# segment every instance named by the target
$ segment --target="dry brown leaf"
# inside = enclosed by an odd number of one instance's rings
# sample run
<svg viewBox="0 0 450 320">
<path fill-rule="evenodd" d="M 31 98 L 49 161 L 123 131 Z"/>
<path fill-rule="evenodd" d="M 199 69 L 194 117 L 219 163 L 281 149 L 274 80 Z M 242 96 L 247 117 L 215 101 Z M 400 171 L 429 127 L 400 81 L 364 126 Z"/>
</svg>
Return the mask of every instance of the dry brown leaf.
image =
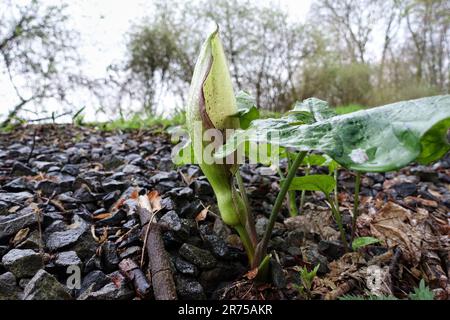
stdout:
<svg viewBox="0 0 450 320">
<path fill-rule="evenodd" d="M 425 242 L 434 243 L 434 237 L 433 233 L 425 222 L 428 217 L 428 212 L 423 209 L 414 214 L 409 210 L 399 205 L 389 201 L 377 214 L 371 222 L 370 229 L 373 236 L 386 242 L 388 248 L 393 248 L 396 246 L 400 246 L 406 258 L 415 263 L 419 263 Z"/>
<path fill-rule="evenodd" d="M 425 199 L 417 197 L 409 196 L 404 199 L 405 202 L 410 205 L 415 203 L 419 203 L 424 206 L 435 208 L 439 207 L 438 206 L 438 204 L 436 201 L 432 200 Z"/>
<path fill-rule="evenodd" d="M 311 210 L 309 209 L 305 210 L 304 214 L 298 216 L 285 219 L 284 224 L 288 230 L 299 230 L 304 232 L 307 234 L 317 234 L 321 236 L 321 238 L 328 240 L 340 240 L 340 233 L 331 226 L 333 222 L 332 216 L 330 210 L 320 210 L 319 207 Z"/>
<path fill-rule="evenodd" d="M 20 206 L 15 206 L 11 207 L 8 211 L 10 213 L 14 213 L 20 209 Z"/>
<path fill-rule="evenodd" d="M 124 198 L 120 198 L 114 205 L 111 209 L 111 211 L 115 211 L 121 208 L 125 202 L 127 200 Z"/>
<path fill-rule="evenodd" d="M 91 233 L 94 239 L 97 243 L 102 243 L 106 241 L 108 236 L 107 226 L 103 228 L 103 232 L 101 236 L 99 237 L 98 238 L 95 232 L 95 227 L 93 224 L 91 227 Z"/>
<path fill-rule="evenodd" d="M 29 233 L 30 229 L 29 228 L 26 228 L 19 230 L 16 234 L 14 238 L 13 238 L 11 242 L 13 246 L 15 246 L 20 243 L 24 240 L 25 240 Z"/>
<path fill-rule="evenodd" d="M 147 194 L 147 196 L 150 202 L 153 212 L 158 211 L 162 209 L 161 202 L 161 198 L 158 192 L 159 191 L 153 190 Z"/>
<path fill-rule="evenodd" d="M 139 197 L 139 193 L 138 190 L 134 189 L 136 190 L 133 190 L 130 196 L 131 199 L 137 199 Z M 124 198 L 123 200 L 125 200 Z"/>
<path fill-rule="evenodd" d="M 100 220 L 108 218 L 109 218 L 113 215 L 110 213 L 101 213 L 103 214 L 99 214 L 93 217 L 94 220 Z"/>
<path fill-rule="evenodd" d="M 249 271 L 244 275 L 248 280 L 252 280 L 257 276 L 258 272 L 258 267 L 255 268 Z"/>
<path fill-rule="evenodd" d="M 206 219 L 208 211 L 210 206 L 208 206 L 206 207 L 200 211 L 200 212 L 195 218 L 196 222 L 204 221 Z"/>
</svg>

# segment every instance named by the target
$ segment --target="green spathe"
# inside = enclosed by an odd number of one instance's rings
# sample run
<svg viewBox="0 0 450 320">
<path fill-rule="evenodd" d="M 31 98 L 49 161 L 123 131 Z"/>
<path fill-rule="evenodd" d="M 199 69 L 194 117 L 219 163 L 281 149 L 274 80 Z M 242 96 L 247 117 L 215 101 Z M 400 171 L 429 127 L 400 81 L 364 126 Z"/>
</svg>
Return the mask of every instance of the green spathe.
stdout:
<svg viewBox="0 0 450 320">
<path fill-rule="evenodd" d="M 278 142 L 280 146 L 293 148 L 304 151 L 315 150 L 325 152 L 341 165 L 350 169 L 366 172 L 383 172 L 401 168 L 413 161 L 417 160 L 422 163 L 429 163 L 437 160 L 450 150 L 450 145 L 447 140 L 447 131 L 450 126 L 450 95 L 443 95 L 395 103 L 380 107 L 339 116 L 324 117 L 319 121 L 304 125 L 304 111 L 298 109 L 279 119 L 271 119 L 253 120 L 248 130 L 239 130 L 228 140 L 226 145 L 216 153 L 216 157 L 223 157 L 232 152 L 241 144 L 246 141 L 269 143 L 267 136 L 276 133 L 280 138 Z M 321 103 L 320 114 L 324 115 L 323 101 L 316 99 L 309 99 L 310 103 L 316 104 Z"/>
<path fill-rule="evenodd" d="M 203 139 L 204 132 L 208 129 L 217 130 L 222 133 L 227 129 L 239 128 L 239 119 L 233 116 L 238 113 L 236 101 L 225 55 L 219 36 L 218 27 L 208 37 L 203 45 L 195 67 L 189 93 L 187 109 L 187 126 L 191 142 L 183 148 L 187 155 L 192 151 L 195 162 L 199 164 L 203 172 L 208 179 L 215 193 L 219 210 L 223 221 L 237 230 L 251 261 L 253 256 L 253 247 L 245 227 L 247 218 L 245 204 L 233 184 L 233 176 L 236 166 L 217 163 L 209 163 L 203 158 L 205 149 L 210 142 Z M 178 159 L 182 162 L 192 157 L 184 156 Z"/>
</svg>

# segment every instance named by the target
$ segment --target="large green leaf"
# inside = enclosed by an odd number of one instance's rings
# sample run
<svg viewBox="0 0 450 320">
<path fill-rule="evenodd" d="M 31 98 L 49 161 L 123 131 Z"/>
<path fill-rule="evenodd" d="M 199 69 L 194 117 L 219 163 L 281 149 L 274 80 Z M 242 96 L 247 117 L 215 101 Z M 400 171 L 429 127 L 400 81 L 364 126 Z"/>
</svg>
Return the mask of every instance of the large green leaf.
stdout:
<svg viewBox="0 0 450 320">
<path fill-rule="evenodd" d="M 238 111 L 236 115 L 239 119 L 241 129 L 247 129 L 250 125 L 251 121 L 259 118 L 260 114 L 256 104 L 256 100 L 251 95 L 244 91 L 239 91 L 236 96 L 236 100 Z"/>
<path fill-rule="evenodd" d="M 395 103 L 376 108 L 333 117 L 310 124 L 299 124 L 288 115 L 278 119 L 268 119 L 254 120 L 247 130 L 238 130 L 216 154 L 217 157 L 223 157 L 232 152 L 241 144 L 246 141 L 272 143 L 285 147 L 289 147 L 304 151 L 318 150 L 328 154 L 342 166 L 359 171 L 380 172 L 398 169 L 417 159 L 422 163 L 429 163 L 438 159 L 450 149 L 450 145 L 446 137 L 450 119 L 450 95 L 445 95 Z"/>
<path fill-rule="evenodd" d="M 312 191 L 321 191 L 328 195 L 333 191 L 336 185 L 336 181 L 332 176 L 326 175 L 309 175 L 307 176 L 295 177 L 292 181 L 289 187 L 289 190 Z"/>
<path fill-rule="evenodd" d="M 297 102 L 294 106 L 293 110 L 288 113 L 293 114 L 300 116 L 300 114 L 307 114 L 305 119 L 309 119 L 308 123 L 312 123 L 328 119 L 337 115 L 333 109 L 329 107 L 328 103 L 319 99 L 315 98 L 310 98 L 301 102 Z"/>
</svg>

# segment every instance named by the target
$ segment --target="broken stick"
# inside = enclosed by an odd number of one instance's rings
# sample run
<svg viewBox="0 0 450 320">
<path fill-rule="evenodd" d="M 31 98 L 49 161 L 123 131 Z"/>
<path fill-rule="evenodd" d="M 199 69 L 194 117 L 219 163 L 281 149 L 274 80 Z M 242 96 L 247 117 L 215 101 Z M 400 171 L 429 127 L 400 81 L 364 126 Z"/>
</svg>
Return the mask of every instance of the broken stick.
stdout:
<svg viewBox="0 0 450 320">
<path fill-rule="evenodd" d="M 138 197 L 138 212 L 143 229 L 148 228 L 146 231 L 148 234 L 145 246 L 149 260 L 149 267 L 154 294 L 156 300 L 176 300 L 177 298 L 176 289 L 167 252 L 164 247 L 159 226 L 156 222 L 150 202 L 146 195 Z"/>
</svg>

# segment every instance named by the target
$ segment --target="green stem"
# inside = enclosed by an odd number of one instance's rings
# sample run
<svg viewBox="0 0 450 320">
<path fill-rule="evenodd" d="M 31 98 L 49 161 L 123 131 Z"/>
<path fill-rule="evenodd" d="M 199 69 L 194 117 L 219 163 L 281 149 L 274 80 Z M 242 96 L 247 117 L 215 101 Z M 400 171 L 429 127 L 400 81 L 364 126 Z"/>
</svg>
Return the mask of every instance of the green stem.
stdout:
<svg viewBox="0 0 450 320">
<path fill-rule="evenodd" d="M 301 194 L 300 203 L 300 210 L 302 211 L 304 206 L 306 193 L 306 190 L 302 190 Z M 308 176 L 310 171 L 309 164 L 308 166 L 305 170 L 305 176 Z"/>
<path fill-rule="evenodd" d="M 296 174 L 298 168 L 302 162 L 308 152 L 303 151 L 299 152 L 289 170 L 288 174 L 282 183 L 280 191 L 278 194 L 270 216 L 268 225 L 262 240 L 258 244 L 256 248 L 254 261 L 253 266 L 256 267 L 260 264 L 262 260 L 266 255 L 268 243 L 271 237 L 273 228 L 276 221 L 277 216 L 281 209 L 283 201 L 289 189 L 291 183 Z"/>
<path fill-rule="evenodd" d="M 334 171 L 334 177 L 336 184 L 335 183 L 334 194 L 334 198 L 336 207 L 339 208 L 338 190 L 338 170 L 337 167 Z"/>
<path fill-rule="evenodd" d="M 357 219 L 359 215 L 359 196 L 361 180 L 361 174 L 360 172 L 356 172 L 355 190 L 354 197 L 353 219 L 352 222 L 352 229 L 351 238 L 353 242 L 356 230 L 356 225 Z"/>
<path fill-rule="evenodd" d="M 257 244 L 257 236 L 255 222 L 254 217 L 250 209 L 249 201 L 248 198 L 239 169 L 238 168 L 235 175 L 240 194 L 244 203 L 247 213 L 246 215 L 247 219 L 246 224 L 246 228 L 250 236 L 253 246 L 254 248 Z"/>
<path fill-rule="evenodd" d="M 342 215 L 336 207 L 333 200 L 332 199 L 329 195 L 326 195 L 329 205 L 335 220 L 338 226 L 341 237 L 341 240 L 344 246 L 346 253 L 348 250 L 348 243 L 346 237 L 345 231 L 343 227 L 342 219 Z"/>
<path fill-rule="evenodd" d="M 298 214 L 298 209 L 296 203 L 296 195 L 294 190 L 290 190 L 287 195 L 289 206 L 289 212 L 291 217 L 297 216 Z M 281 179 L 282 180 L 286 179 L 282 171 L 279 167 L 276 168 Z"/>
<path fill-rule="evenodd" d="M 290 216 L 293 217 L 297 216 L 298 214 L 298 208 L 296 202 L 296 191 L 294 190 L 289 190 L 287 195 L 288 199 Z M 290 168 L 292 166 L 292 162 L 289 151 L 286 151 L 287 153 L 288 173 Z"/>
<path fill-rule="evenodd" d="M 248 233 L 246 228 L 242 225 L 237 225 L 233 227 L 235 228 L 235 229 L 238 233 L 243 244 L 243 245 L 248 257 L 250 266 L 251 265 L 252 267 L 254 263 L 255 251 L 254 246 Z"/>
</svg>

